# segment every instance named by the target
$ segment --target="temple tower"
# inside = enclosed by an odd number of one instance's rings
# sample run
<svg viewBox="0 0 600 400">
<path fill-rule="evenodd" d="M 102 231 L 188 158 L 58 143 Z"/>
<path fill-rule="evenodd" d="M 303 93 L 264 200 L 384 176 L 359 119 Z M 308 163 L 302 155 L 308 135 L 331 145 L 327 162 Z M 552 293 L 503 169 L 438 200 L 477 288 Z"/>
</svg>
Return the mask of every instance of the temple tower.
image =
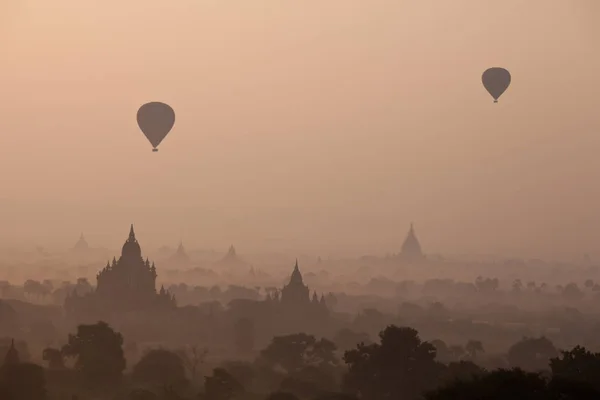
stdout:
<svg viewBox="0 0 600 400">
<path fill-rule="evenodd" d="M 281 303 L 285 305 L 307 305 L 310 301 L 309 288 L 304 284 L 302 275 L 299 268 L 297 259 L 295 265 L 295 266 L 288 284 L 281 290 Z"/>
<path fill-rule="evenodd" d="M 424 256 L 422 252 L 421 246 L 416 236 L 413 224 L 411 222 L 410 227 L 401 249 L 401 252 L 398 257 L 404 261 L 411 262 L 422 260 Z"/>
</svg>

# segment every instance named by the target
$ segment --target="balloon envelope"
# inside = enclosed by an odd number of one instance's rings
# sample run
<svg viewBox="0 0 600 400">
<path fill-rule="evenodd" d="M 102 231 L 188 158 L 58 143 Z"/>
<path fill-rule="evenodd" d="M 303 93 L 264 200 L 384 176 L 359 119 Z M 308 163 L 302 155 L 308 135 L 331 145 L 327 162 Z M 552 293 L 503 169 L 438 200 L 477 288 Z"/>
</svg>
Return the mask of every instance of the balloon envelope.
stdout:
<svg viewBox="0 0 600 400">
<path fill-rule="evenodd" d="M 482 76 L 482 81 L 485 88 L 494 99 L 495 102 L 497 102 L 498 98 L 506 91 L 509 86 L 511 82 L 511 76 L 508 70 L 503 68 L 495 67 L 494 68 L 490 68 L 485 71 Z"/>
<path fill-rule="evenodd" d="M 169 105 L 159 102 L 150 102 L 141 106 L 137 113 L 137 121 L 141 130 L 150 142 L 156 152 L 156 148 L 168 134 L 174 125 L 175 121 L 175 112 Z"/>
</svg>

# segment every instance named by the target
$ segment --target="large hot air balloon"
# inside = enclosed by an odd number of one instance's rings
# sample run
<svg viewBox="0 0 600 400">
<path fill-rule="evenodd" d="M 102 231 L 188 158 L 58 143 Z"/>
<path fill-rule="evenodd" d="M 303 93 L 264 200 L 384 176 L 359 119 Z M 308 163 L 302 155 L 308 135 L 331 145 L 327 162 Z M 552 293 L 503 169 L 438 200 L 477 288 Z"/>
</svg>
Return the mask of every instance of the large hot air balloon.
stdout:
<svg viewBox="0 0 600 400">
<path fill-rule="evenodd" d="M 137 113 L 137 121 L 141 130 L 153 146 L 153 150 L 154 152 L 158 151 L 157 147 L 171 130 L 175 122 L 175 112 L 169 105 L 159 102 L 150 102 L 141 106 Z"/>
<path fill-rule="evenodd" d="M 511 82 L 511 76 L 508 70 L 503 68 L 495 67 L 494 68 L 490 68 L 485 71 L 482 76 L 482 81 L 485 88 L 494 99 L 494 103 L 498 103 L 498 98 L 506 91 L 509 86 Z"/>
</svg>

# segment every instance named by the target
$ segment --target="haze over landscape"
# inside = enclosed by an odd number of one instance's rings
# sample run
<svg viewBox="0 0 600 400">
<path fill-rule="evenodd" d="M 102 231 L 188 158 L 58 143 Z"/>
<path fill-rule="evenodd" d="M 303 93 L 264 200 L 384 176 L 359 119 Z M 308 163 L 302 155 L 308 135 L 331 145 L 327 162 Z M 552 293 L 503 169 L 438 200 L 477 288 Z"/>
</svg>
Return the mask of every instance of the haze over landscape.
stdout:
<svg viewBox="0 0 600 400">
<path fill-rule="evenodd" d="M 41 245 L 65 247 L 83 230 L 89 239 L 107 246 L 118 246 L 121 230 L 113 228 L 137 221 L 148 247 L 177 241 L 180 236 L 200 247 L 224 247 L 234 242 L 254 251 L 277 249 L 339 255 L 379 254 L 395 249 L 409 221 L 416 220 L 434 251 L 461 253 L 503 253 L 547 257 L 593 253 L 599 242 L 600 194 L 593 183 L 600 179 L 598 91 L 598 28 L 588 16 L 596 2 L 551 0 L 487 2 L 466 1 L 330 1 L 326 2 L 114 1 L 94 5 L 73 0 L 7 2 L 2 42 L 0 167 L 2 172 L 2 241 L 16 246 L 33 241 Z M 172 104 L 177 113 L 177 124 L 157 154 L 153 154 L 135 124 L 134 113 L 143 102 L 158 99 Z M 496 106 L 481 87 L 480 74 L 487 66 L 500 64 L 511 69 L 514 84 Z"/>
<path fill-rule="evenodd" d="M 600 0 L 329 0 L 325 1 L 241 0 L 107 0 L 100 2 L 70 0 L 0 0 L 0 400 L 592 400 L 600 399 L 600 167 L 600 52 Z"/>
</svg>

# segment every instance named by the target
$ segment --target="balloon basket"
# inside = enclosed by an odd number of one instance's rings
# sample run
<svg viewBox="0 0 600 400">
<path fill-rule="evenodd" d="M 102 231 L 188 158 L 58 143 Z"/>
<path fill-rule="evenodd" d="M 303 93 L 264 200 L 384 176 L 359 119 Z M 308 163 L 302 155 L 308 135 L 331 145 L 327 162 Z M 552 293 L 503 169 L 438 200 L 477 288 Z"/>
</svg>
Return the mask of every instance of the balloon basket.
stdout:
<svg viewBox="0 0 600 400">
<path fill-rule="evenodd" d="M 153 148 L 152 151 L 154 152 L 158 152 L 158 149 L 157 148 Z"/>
<path fill-rule="evenodd" d="M 494 103 L 498 103 L 498 100 L 494 100 Z"/>
</svg>

